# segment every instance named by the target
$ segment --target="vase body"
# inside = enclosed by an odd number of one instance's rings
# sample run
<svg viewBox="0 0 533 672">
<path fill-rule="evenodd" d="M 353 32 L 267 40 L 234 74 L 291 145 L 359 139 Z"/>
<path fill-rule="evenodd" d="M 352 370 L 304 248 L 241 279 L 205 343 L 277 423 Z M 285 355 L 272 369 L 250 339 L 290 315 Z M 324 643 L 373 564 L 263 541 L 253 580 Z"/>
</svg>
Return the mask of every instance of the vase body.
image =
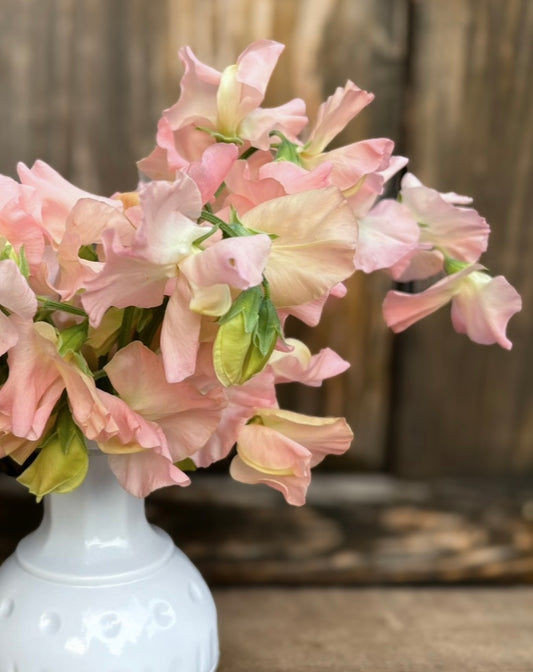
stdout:
<svg viewBox="0 0 533 672">
<path fill-rule="evenodd" d="M 211 594 L 199 572 L 164 532 L 148 523 L 144 511 L 144 502 L 125 492 L 108 469 L 106 456 L 91 450 L 89 472 L 79 489 L 66 495 L 50 495 L 45 498 L 45 513 L 40 527 L 19 543 L 15 552 L 0 569 L 0 672 L 214 672 L 218 662 L 218 639 L 215 607 Z"/>
</svg>

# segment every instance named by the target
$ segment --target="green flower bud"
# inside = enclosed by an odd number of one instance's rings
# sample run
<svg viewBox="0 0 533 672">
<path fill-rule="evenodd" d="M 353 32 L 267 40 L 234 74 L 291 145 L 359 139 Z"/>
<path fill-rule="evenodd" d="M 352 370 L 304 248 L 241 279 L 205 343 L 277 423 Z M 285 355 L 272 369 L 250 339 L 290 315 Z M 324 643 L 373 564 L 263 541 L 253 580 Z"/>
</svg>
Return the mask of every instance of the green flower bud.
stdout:
<svg viewBox="0 0 533 672">
<path fill-rule="evenodd" d="M 217 376 L 221 383 L 226 386 L 244 383 L 262 370 L 266 365 L 275 346 L 278 336 L 282 334 L 278 316 L 270 299 L 262 294 L 260 286 L 242 292 L 229 311 L 221 320 L 221 324 L 214 345 L 214 363 Z"/>
<path fill-rule="evenodd" d="M 84 481 L 88 468 L 88 454 L 83 435 L 72 419 L 69 411 L 64 409 L 59 416 L 55 429 L 42 446 L 36 458 L 32 463 L 17 479 L 22 484 L 26 486 L 32 494 L 36 495 L 39 502 L 45 494 L 53 493 L 68 493 L 77 488 Z"/>
</svg>

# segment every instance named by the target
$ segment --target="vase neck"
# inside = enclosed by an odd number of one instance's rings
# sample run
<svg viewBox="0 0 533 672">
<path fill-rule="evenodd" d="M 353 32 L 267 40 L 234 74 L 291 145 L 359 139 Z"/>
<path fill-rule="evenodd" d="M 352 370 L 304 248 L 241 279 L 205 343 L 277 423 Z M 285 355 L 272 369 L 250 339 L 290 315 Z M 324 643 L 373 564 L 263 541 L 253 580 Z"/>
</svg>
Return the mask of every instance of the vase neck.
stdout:
<svg viewBox="0 0 533 672">
<path fill-rule="evenodd" d="M 86 571 L 83 582 L 99 582 L 111 576 L 124 575 L 126 580 L 139 573 L 144 573 L 160 563 L 172 552 L 174 547 L 168 535 L 148 523 L 145 516 L 144 501 L 131 495 L 120 486 L 109 468 L 106 456 L 98 450 L 90 449 L 89 466 L 87 477 L 79 488 L 68 494 L 53 494 L 45 497 L 43 520 L 38 529 L 22 541 L 17 548 L 17 558 L 26 569 L 42 576 L 62 576 L 65 581 L 80 581 L 79 570 L 81 565 Z M 57 551 L 58 545 L 64 550 L 59 558 Z"/>
</svg>

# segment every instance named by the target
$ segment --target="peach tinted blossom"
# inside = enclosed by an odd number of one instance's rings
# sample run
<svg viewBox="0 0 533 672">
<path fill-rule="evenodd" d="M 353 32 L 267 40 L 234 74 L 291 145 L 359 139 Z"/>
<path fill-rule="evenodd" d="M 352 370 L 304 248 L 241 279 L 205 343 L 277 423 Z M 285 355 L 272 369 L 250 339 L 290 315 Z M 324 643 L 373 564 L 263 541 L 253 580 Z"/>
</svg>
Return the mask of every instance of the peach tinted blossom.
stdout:
<svg viewBox="0 0 533 672">
<path fill-rule="evenodd" d="M 56 243 L 60 241 L 63 235 L 67 217 L 70 211 L 77 201 L 82 198 L 90 198 L 102 201 L 116 208 L 122 207 L 120 202 L 89 193 L 77 187 L 69 182 L 56 171 L 43 161 L 37 160 L 30 169 L 23 163 L 19 163 L 17 167 L 19 177 L 22 184 L 32 186 L 40 198 L 41 204 L 41 216 L 43 225 Z"/>
<path fill-rule="evenodd" d="M 353 435 L 345 420 L 341 418 L 318 418 L 276 409 L 257 409 L 256 414 L 257 422 L 247 425 L 240 431 L 237 443 L 237 455 L 232 462 L 230 473 L 234 479 L 247 483 L 263 483 L 281 492 L 289 504 L 303 505 L 311 476 L 311 468 L 321 462 L 327 454 L 341 454 L 349 448 Z"/>
<path fill-rule="evenodd" d="M 221 390 L 214 389 L 209 392 L 202 394 L 190 380 L 179 383 L 170 383 L 166 380 L 162 359 L 139 342 L 134 341 L 117 353 L 105 369 L 115 389 L 131 409 L 147 420 L 156 423 L 164 433 L 174 462 L 185 459 L 201 448 L 209 439 L 217 427 L 224 404 Z"/>
<path fill-rule="evenodd" d="M 472 341 L 482 344 L 490 344 L 497 343 L 507 350 L 513 346 L 506 335 L 507 323 L 512 315 L 521 310 L 521 300 L 515 289 L 501 276 L 494 278 L 483 272 L 481 265 L 476 264 L 451 275 L 447 276 L 422 292 L 414 294 L 392 291 L 387 294 L 383 306 L 383 310 L 386 323 L 395 332 L 403 331 L 415 322 L 432 313 L 452 300 L 452 320 L 455 328 L 458 332 L 467 334 Z"/>
<path fill-rule="evenodd" d="M 292 338 L 286 338 L 285 343 L 293 349 L 287 352 L 274 351 L 269 361 L 269 365 L 274 373 L 276 383 L 291 382 L 297 382 L 312 386 L 320 386 L 324 379 L 338 375 L 348 369 L 350 364 L 329 348 L 324 348 L 317 355 L 312 355 L 306 345 L 302 342 Z"/>
<path fill-rule="evenodd" d="M 266 202 L 247 212 L 242 218 L 243 224 L 249 228 L 277 236 L 273 241 L 265 271 L 265 275 L 270 285 L 272 300 L 278 308 L 300 305 L 318 299 L 352 274 L 354 270 L 354 256 L 357 234 L 355 220 L 351 211 L 341 194 L 335 187 L 320 189 L 286 196 Z"/>
<path fill-rule="evenodd" d="M 420 232 L 417 222 L 407 207 L 395 201 L 389 200 L 382 200 L 367 215 L 358 220 L 358 236 L 355 263 L 358 269 L 366 273 L 392 266 L 411 252 L 417 249 Z"/>
</svg>

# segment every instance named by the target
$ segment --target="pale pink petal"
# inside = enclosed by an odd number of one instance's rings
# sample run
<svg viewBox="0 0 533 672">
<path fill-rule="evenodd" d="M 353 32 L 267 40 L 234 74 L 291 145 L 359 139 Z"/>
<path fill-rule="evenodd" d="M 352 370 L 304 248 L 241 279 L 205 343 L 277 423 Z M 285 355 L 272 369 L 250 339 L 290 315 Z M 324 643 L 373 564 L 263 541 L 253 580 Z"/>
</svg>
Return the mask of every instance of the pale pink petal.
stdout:
<svg viewBox="0 0 533 672">
<path fill-rule="evenodd" d="M 270 135 L 271 131 L 278 130 L 291 141 L 296 141 L 298 135 L 307 123 L 305 104 L 302 99 L 294 99 L 283 105 L 273 108 L 257 108 L 249 113 L 239 126 L 239 136 L 250 141 L 253 146 L 266 151 L 272 143 Z"/>
<path fill-rule="evenodd" d="M 387 138 L 365 140 L 332 150 L 314 157 L 308 157 L 306 153 L 302 155 L 305 167 L 314 168 L 326 160 L 332 167 L 330 181 L 341 189 L 346 190 L 358 185 L 359 181 L 365 176 L 375 173 L 380 173 L 387 168 L 395 144 Z M 385 179 L 381 177 L 381 183 Z"/>
<path fill-rule="evenodd" d="M 183 261 L 180 268 L 189 280 L 197 285 L 206 286 L 224 283 L 239 289 L 246 289 L 261 283 L 263 271 L 267 262 L 271 246 L 271 241 L 268 235 L 253 235 L 220 240 L 197 255 L 192 255 Z"/>
<path fill-rule="evenodd" d="M 109 455 L 108 460 L 110 468 L 123 488 L 131 494 L 140 498 L 144 498 L 158 488 L 174 485 L 187 486 L 191 483 L 189 477 L 177 467 L 169 459 L 150 450 L 146 450 L 138 453 L 121 455 L 119 454 Z"/>
<path fill-rule="evenodd" d="M 294 506 L 303 506 L 305 503 L 306 495 L 310 482 L 310 477 L 308 478 L 287 475 L 283 476 L 268 475 L 245 464 L 238 454 L 233 459 L 230 465 L 230 474 L 235 481 L 251 485 L 260 484 L 266 485 L 280 492 L 288 503 Z"/>
<path fill-rule="evenodd" d="M 57 249 L 57 259 L 60 266 L 51 286 L 59 293 L 63 300 L 70 300 L 78 290 L 85 287 L 86 283 L 95 278 L 102 267 L 103 263 L 85 260 L 79 256 L 79 251 L 82 246 L 92 245 L 101 242 L 103 232 L 107 229 L 113 229 L 116 236 L 123 242 L 131 238 L 135 230 L 127 217 L 116 209 L 102 202 L 84 198 L 79 200 L 70 212 L 66 222 L 65 233 Z"/>
<path fill-rule="evenodd" d="M 315 466 L 323 460 L 326 455 L 331 454 L 341 455 L 350 447 L 353 437 L 353 433 L 344 418 L 324 417 L 314 417 L 279 409 L 258 409 L 256 412 L 264 427 L 280 433 L 289 439 L 306 447 L 312 453 L 311 466 Z"/>
<path fill-rule="evenodd" d="M 485 219 L 472 209 L 454 206 L 433 189 L 422 186 L 405 187 L 404 185 L 413 183 L 409 174 L 403 178 L 401 194 L 403 203 L 422 226 L 421 235 L 421 241 L 429 243 L 440 249 L 453 258 L 471 263 L 475 262 L 487 248 L 490 229 Z"/>
<path fill-rule="evenodd" d="M 197 353 L 199 346 L 199 338 L 201 317 L 188 308 L 192 297 L 191 291 L 184 277 L 180 274 L 175 290 L 169 299 L 165 312 L 161 334 L 161 348 L 167 381 L 175 383 L 181 381 L 194 373 Z"/>
<path fill-rule="evenodd" d="M 419 320 L 434 312 L 447 303 L 459 290 L 466 276 L 474 271 L 481 269 L 481 265 L 477 264 L 445 277 L 422 292 L 412 294 L 396 291 L 388 291 L 383 304 L 383 313 L 386 324 L 395 332 L 401 332 Z"/>
<path fill-rule="evenodd" d="M 111 433 L 117 431 L 117 426 L 109 410 L 101 400 L 93 377 L 86 374 L 74 363 L 76 362 L 56 356 L 56 366 L 63 380 L 68 395 L 69 405 L 74 419 L 87 438 L 92 440 L 97 438 L 103 432 Z"/>
<path fill-rule="evenodd" d="M 17 327 L 18 331 L 18 340 L 11 348 L 8 354 L 9 377 L 0 390 L 0 414 L 6 417 L 10 432 L 17 436 L 33 440 L 40 438 L 51 413 L 64 388 L 64 384 L 56 365 L 57 352 L 54 340 L 55 336 L 53 326 L 43 323 L 34 323 L 19 320 Z"/>
<path fill-rule="evenodd" d="M 244 118 L 257 108 L 263 99 L 270 76 L 284 47 L 279 43 L 268 40 L 261 40 L 253 43 L 239 56 L 237 63 L 226 68 L 222 73 L 216 99 L 217 103 L 217 130 L 229 136 L 239 133 L 239 127 Z"/>
<path fill-rule="evenodd" d="M 425 243 L 420 243 L 418 247 L 409 252 L 389 268 L 389 272 L 392 278 L 399 282 L 409 282 L 415 280 L 421 280 L 430 278 L 440 273 L 444 270 L 444 257 L 440 251 L 432 249 L 432 245 Z"/>
<path fill-rule="evenodd" d="M 307 448 L 271 427 L 253 423 L 245 426 L 240 431 L 237 443 L 237 451 L 242 460 L 247 464 L 266 474 L 282 476 L 296 476 L 306 478 L 310 478 L 311 453 Z"/>
<path fill-rule="evenodd" d="M 0 356 L 3 355 L 11 348 L 15 345 L 18 339 L 19 332 L 17 328 L 16 323 L 2 312 L 0 310 Z"/>
<path fill-rule="evenodd" d="M 250 209 L 263 202 L 285 195 L 285 190 L 280 181 L 273 177 L 263 176 L 261 170 L 266 161 L 271 161 L 271 153 L 257 152 L 245 161 L 241 159 L 235 163 L 226 177 L 226 184 L 229 193 L 226 199 L 225 206 L 232 205 L 241 216 Z M 218 215 L 222 217 L 223 213 L 219 212 Z"/>
<path fill-rule="evenodd" d="M 313 170 L 306 170 L 289 161 L 273 161 L 261 166 L 259 173 L 262 178 L 270 178 L 276 180 L 280 183 L 287 194 L 292 194 L 304 191 L 326 187 L 330 185 L 330 175 L 332 167 L 330 163 L 323 163 Z"/>
<path fill-rule="evenodd" d="M 49 242 L 50 237 L 40 222 L 41 204 L 37 192 L 31 187 L 22 185 L 8 177 L 0 175 L 0 236 L 4 236 L 18 253 L 23 246 L 26 258 L 32 270 L 42 261 L 45 247 L 45 242 Z"/>
<path fill-rule="evenodd" d="M 103 201 L 116 208 L 121 208 L 122 204 L 118 201 L 89 193 L 73 185 L 43 161 L 37 160 L 30 169 L 23 162 L 16 165 L 21 183 L 33 187 L 41 198 L 42 204 L 42 222 L 46 229 L 58 243 L 63 236 L 66 219 L 70 210 L 80 198 L 91 198 Z"/>
<path fill-rule="evenodd" d="M 98 275 L 85 282 L 86 290 L 81 298 L 82 304 L 89 316 L 91 325 L 98 327 L 107 309 L 112 306 L 123 308 L 133 305 L 139 307 L 148 308 L 160 305 L 163 299 L 165 287 L 168 279 L 168 269 L 153 262 L 141 257 L 135 252 L 123 247 L 117 235 L 112 231 L 106 231 L 103 236 L 106 259 L 105 265 Z"/>
<path fill-rule="evenodd" d="M 367 273 L 373 272 L 375 270 L 390 267 L 407 254 L 417 248 L 420 232 L 417 222 L 406 207 L 398 202 L 386 199 L 379 202 L 367 215 L 358 221 L 358 240 L 355 261 L 357 268 Z"/>
<path fill-rule="evenodd" d="M 103 452 L 110 454 L 116 453 L 121 454 L 138 452 L 144 449 L 153 449 L 160 454 L 170 457 L 165 436 L 159 425 L 145 418 L 128 405 L 124 399 L 101 390 L 97 388 L 96 393 L 101 404 L 105 408 L 111 419 L 94 437 Z"/>
<path fill-rule="evenodd" d="M 0 260 L 0 306 L 5 307 L 9 312 L 30 320 L 34 315 L 37 309 L 37 300 L 34 293 L 30 288 L 26 280 L 20 271 L 16 263 L 10 259 Z"/>
<path fill-rule="evenodd" d="M 242 116 L 246 115 L 258 106 L 263 100 L 270 77 L 284 48 L 283 44 L 270 40 L 258 40 L 248 46 L 239 56 L 237 60 L 237 79 L 243 86 L 243 98 L 240 103 L 239 111 Z"/>
<path fill-rule="evenodd" d="M 187 174 L 192 178 L 200 190 L 202 203 L 206 203 L 212 200 L 216 192 L 224 181 L 228 173 L 238 156 L 238 150 L 236 145 L 223 143 L 219 143 L 211 145 L 204 151 L 200 160 L 190 164 L 187 170 Z"/>
<path fill-rule="evenodd" d="M 306 151 L 312 155 L 321 153 L 329 144 L 333 138 L 337 136 L 356 115 L 374 99 L 374 95 L 359 88 L 352 81 L 348 81 L 344 88 L 338 87 L 334 93 L 325 102 L 320 105 L 315 126 L 310 136 Z"/>
<path fill-rule="evenodd" d="M 461 286 L 460 292 L 455 295 L 452 301 L 452 320 L 455 330 L 460 333 L 466 333 L 471 340 L 477 343 L 486 345 L 496 343 L 506 349 L 511 349 L 512 344 L 506 335 L 507 323 L 511 317 L 522 309 L 522 302 L 520 296 L 502 275 L 492 278 L 485 273 L 475 272 L 465 278 Z"/>
<path fill-rule="evenodd" d="M 126 401 L 132 409 L 147 420 L 156 422 L 165 435 L 172 458 L 175 462 L 184 459 L 200 449 L 209 439 L 217 427 L 225 403 L 220 386 L 202 394 L 192 382 L 171 383 L 167 382 L 161 358 L 139 342 L 134 342 L 119 351 L 105 368 L 110 380 L 122 399 Z"/>
<path fill-rule="evenodd" d="M 297 382 L 312 386 L 320 386 L 324 379 L 335 376 L 347 370 L 350 364 L 329 348 L 322 349 L 318 354 L 312 355 L 305 344 L 295 339 L 286 338 L 286 342 L 294 348 L 291 352 L 285 353 L 274 351 L 269 361 L 269 365 L 272 369 L 276 378 L 276 383 Z"/>
<path fill-rule="evenodd" d="M 194 122 L 202 126 L 202 121 L 213 124 L 217 121 L 216 94 L 221 76 L 219 72 L 199 61 L 189 47 L 185 47 L 179 50 L 179 55 L 185 67 L 185 71 L 180 83 L 181 91 L 179 100 L 170 108 L 164 111 L 164 115 L 169 122 L 172 129 L 180 128 L 189 123 Z"/>
<path fill-rule="evenodd" d="M 195 221 L 201 213 L 202 199 L 197 184 L 188 176 L 181 172 L 173 183 L 155 181 L 147 184 L 140 189 L 140 196 L 144 217 L 139 232 L 139 248 L 145 258 L 160 266 L 177 263 L 191 252 L 194 240 L 204 235 L 209 228 L 197 225 Z"/>
</svg>

